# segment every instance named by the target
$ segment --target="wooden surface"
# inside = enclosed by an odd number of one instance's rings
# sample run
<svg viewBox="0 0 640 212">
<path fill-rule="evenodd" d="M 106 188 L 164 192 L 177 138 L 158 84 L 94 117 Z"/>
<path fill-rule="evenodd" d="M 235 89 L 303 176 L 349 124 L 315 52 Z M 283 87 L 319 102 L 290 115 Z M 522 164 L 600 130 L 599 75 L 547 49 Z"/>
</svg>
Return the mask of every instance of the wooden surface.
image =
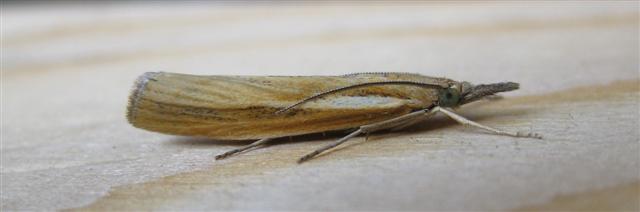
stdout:
<svg viewBox="0 0 640 212">
<path fill-rule="evenodd" d="M 132 4 L 114 3 L 83 5 L 2 5 L 2 108 L 0 209 L 4 211 L 35 209 L 118 210 L 280 209 L 351 210 L 640 210 L 640 140 L 639 7 L 637 2 L 512 3 L 496 2 L 466 4 L 452 3 L 345 5 L 242 5 L 174 4 L 141 2 Z M 402 132 L 373 134 L 368 141 L 358 138 L 341 148 L 302 165 L 294 163 L 298 157 L 341 136 L 337 134 L 303 136 L 223 161 L 213 161 L 215 154 L 246 144 L 162 135 L 133 128 L 125 120 L 126 99 L 137 75 L 151 70 L 198 74 L 323 75 L 357 72 L 404 71 L 481 83 L 516 81 L 522 88 L 499 101 L 474 103 L 458 110 L 462 115 L 487 125 L 514 131 L 532 131 L 542 134 L 545 140 L 519 139 L 492 135 L 460 126 L 441 116 Z"/>
</svg>

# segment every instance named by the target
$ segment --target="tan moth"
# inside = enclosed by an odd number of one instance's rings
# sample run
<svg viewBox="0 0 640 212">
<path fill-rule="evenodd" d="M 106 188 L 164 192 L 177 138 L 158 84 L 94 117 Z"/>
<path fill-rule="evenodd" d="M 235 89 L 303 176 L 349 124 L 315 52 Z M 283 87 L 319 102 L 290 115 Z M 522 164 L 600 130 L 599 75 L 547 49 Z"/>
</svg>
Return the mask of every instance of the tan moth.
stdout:
<svg viewBox="0 0 640 212">
<path fill-rule="evenodd" d="M 232 140 L 258 140 L 252 144 L 218 155 L 215 159 L 221 159 L 246 150 L 263 145 L 275 138 L 339 130 L 354 130 L 350 134 L 329 145 L 320 148 L 302 157 L 298 161 L 303 162 L 356 136 L 382 130 L 397 130 L 420 122 L 439 112 L 462 124 L 477 127 L 497 134 L 518 137 L 542 138 L 536 133 L 513 133 L 492 128 L 469 120 L 455 113 L 451 109 L 498 93 L 518 89 L 519 84 L 510 82 L 481 85 L 473 85 L 469 83 L 408 73 L 361 73 L 338 76 L 204 76 L 159 72 L 148 72 L 139 77 L 130 96 L 126 119 L 135 127 L 157 132 L 176 135 L 201 136 L 217 139 Z"/>
</svg>

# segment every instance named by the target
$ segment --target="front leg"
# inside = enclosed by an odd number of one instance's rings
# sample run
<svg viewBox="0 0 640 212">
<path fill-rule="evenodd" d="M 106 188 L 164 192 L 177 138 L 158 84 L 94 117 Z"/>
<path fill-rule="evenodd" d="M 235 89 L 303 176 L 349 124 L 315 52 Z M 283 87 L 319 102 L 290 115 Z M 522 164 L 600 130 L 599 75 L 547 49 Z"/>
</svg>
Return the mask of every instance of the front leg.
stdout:
<svg viewBox="0 0 640 212">
<path fill-rule="evenodd" d="M 503 135 L 515 137 L 527 137 L 531 138 L 542 139 L 542 136 L 536 133 L 526 132 L 528 133 L 519 132 L 515 133 L 513 132 L 509 132 L 497 129 L 483 125 L 467 119 L 453 112 L 443 108 L 439 107 L 435 107 L 433 110 L 434 114 L 436 112 L 441 112 L 452 119 L 461 124 L 467 126 L 471 126 L 483 129 L 494 133 L 499 135 Z"/>
</svg>

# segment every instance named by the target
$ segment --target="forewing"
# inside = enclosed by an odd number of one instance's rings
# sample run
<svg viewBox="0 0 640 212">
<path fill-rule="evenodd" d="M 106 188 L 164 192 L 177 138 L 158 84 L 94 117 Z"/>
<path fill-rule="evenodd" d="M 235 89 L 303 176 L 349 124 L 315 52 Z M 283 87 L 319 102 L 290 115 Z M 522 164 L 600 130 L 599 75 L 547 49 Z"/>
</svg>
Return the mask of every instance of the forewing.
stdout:
<svg viewBox="0 0 640 212">
<path fill-rule="evenodd" d="M 344 77 L 340 76 L 288 77 L 213 76 L 199 76 L 165 73 L 148 73 L 140 77 L 130 98 L 127 117 L 134 126 L 153 131 L 170 134 L 200 136 L 222 139 L 238 140 L 288 136 L 351 128 L 392 118 L 424 106 L 434 99 L 433 92 L 399 86 L 381 86 L 354 90 L 306 103 L 283 114 L 274 114 L 278 110 L 307 97 L 320 92 L 355 83 L 387 79 L 379 77 Z M 421 95 L 415 95 L 417 91 L 422 91 Z"/>
</svg>

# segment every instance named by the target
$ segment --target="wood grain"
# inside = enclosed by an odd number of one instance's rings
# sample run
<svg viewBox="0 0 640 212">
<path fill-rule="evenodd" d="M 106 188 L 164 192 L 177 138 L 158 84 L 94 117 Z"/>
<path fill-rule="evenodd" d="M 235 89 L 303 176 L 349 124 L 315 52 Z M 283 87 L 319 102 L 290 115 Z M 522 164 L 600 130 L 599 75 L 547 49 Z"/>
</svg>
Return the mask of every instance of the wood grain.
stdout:
<svg viewBox="0 0 640 212">
<path fill-rule="evenodd" d="M 317 4 L 235 5 L 210 3 L 114 2 L 94 4 L 2 3 L 2 21 L 0 163 L 0 211 L 43 211 L 73 208 L 96 211 L 166 210 L 171 211 L 241 210 L 410 211 L 496 211 L 525 209 L 542 210 L 636 210 L 640 165 L 640 125 L 638 1 L 520 2 L 495 1 L 464 3 L 434 2 Z M 301 166 L 294 164 L 298 157 L 345 135 L 338 132 L 279 139 L 269 148 L 255 150 L 229 160 L 215 161 L 214 156 L 248 142 L 164 135 L 131 127 L 124 116 L 132 83 L 142 72 L 161 71 L 208 75 L 314 75 L 333 76 L 347 73 L 399 71 L 480 83 L 515 81 L 522 87 L 499 101 L 473 103 L 457 111 L 463 116 L 486 125 L 510 131 L 533 131 L 545 135 L 545 140 L 512 139 L 465 128 L 440 115 L 405 131 L 373 134 L 367 139 L 355 138 L 348 144 Z"/>
</svg>

